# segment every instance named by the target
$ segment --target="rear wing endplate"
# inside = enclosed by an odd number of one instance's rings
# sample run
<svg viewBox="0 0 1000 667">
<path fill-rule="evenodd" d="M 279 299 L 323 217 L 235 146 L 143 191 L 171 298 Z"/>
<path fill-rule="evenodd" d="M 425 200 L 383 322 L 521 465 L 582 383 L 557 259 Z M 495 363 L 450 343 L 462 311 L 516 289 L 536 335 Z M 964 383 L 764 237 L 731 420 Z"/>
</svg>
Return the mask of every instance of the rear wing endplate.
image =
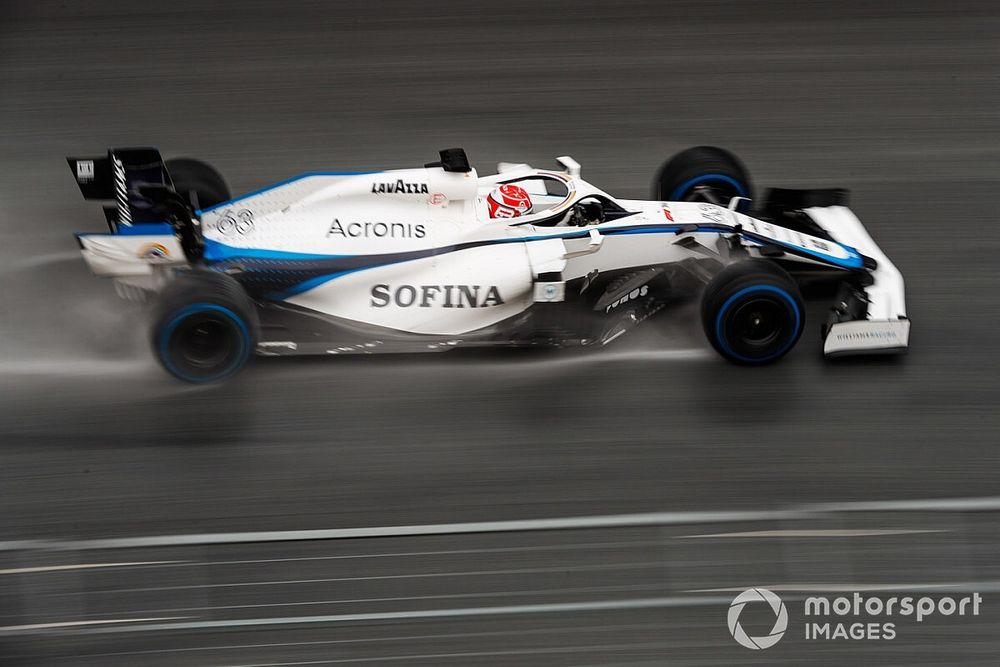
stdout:
<svg viewBox="0 0 1000 667">
<path fill-rule="evenodd" d="M 146 185 L 161 185 L 172 187 L 172 182 L 158 150 L 154 148 L 109 149 L 106 156 L 90 158 L 69 157 L 67 159 L 84 199 L 113 201 L 115 205 L 105 207 L 105 214 L 112 232 L 117 231 L 118 226 L 157 222 L 162 222 L 162 216 L 152 210 L 150 202 L 139 194 L 139 187 Z"/>
</svg>

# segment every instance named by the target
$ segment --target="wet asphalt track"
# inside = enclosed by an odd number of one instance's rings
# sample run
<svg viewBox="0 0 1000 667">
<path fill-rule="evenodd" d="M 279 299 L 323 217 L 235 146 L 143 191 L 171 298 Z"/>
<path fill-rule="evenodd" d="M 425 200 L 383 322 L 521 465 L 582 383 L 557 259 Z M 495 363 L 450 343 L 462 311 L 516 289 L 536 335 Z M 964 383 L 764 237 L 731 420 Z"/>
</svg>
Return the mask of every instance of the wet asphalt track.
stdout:
<svg viewBox="0 0 1000 667">
<path fill-rule="evenodd" d="M 360 4 L 177 3 L 141 10 L 130 2 L 75 6 L 6 1 L 0 5 L 0 287 L 5 305 L 0 322 L 0 537 L 5 540 L 394 525 L 668 510 L 765 509 L 817 502 L 999 495 L 997 480 L 1000 283 L 997 175 L 1000 171 L 1000 11 L 990 2 L 938 3 L 528 3 L 490 12 L 468 3 L 374 3 Z M 913 349 L 907 358 L 828 364 L 819 358 L 820 306 L 798 348 L 779 366 L 755 370 L 727 366 L 711 354 L 696 327 L 674 317 L 599 353 L 452 353 L 436 356 L 264 361 L 225 387 L 189 388 L 168 381 L 147 358 L 140 312 L 120 305 L 108 284 L 91 279 L 73 254 L 72 230 L 101 228 L 100 208 L 80 199 L 62 156 L 151 142 L 170 155 L 195 155 L 214 162 L 242 192 L 308 169 L 371 169 L 422 164 L 444 146 L 463 145 L 482 172 L 501 159 L 544 164 L 567 152 L 583 164 L 585 177 L 619 195 L 642 198 L 661 160 L 689 144 L 714 143 L 742 155 L 760 185 L 850 187 L 856 211 L 907 278 Z M 665 654 L 686 664 L 747 659 L 724 633 L 724 606 L 665 612 L 627 611 L 627 618 L 560 616 L 538 626 L 520 617 L 429 626 L 404 621 L 353 629 L 347 636 L 433 635 L 409 651 L 376 643 L 348 656 L 315 645 L 239 655 L 240 663 L 465 653 L 452 664 L 661 664 Z M 941 653 L 902 639 L 851 656 L 890 662 L 954 663 L 947 653 L 996 636 L 996 619 L 935 641 Z M 750 555 L 726 541 L 709 560 L 729 576 L 745 563 L 810 562 L 816 554 Z M 923 581 L 953 580 L 949 559 L 922 559 L 900 555 Z M 838 646 L 799 646 L 767 657 L 790 662 L 820 655 L 836 664 Z M 528 647 L 619 646 L 576 653 L 495 654 L 513 641 Z M 169 655 L 163 664 L 238 664 L 198 652 Z M 330 639 L 330 629 L 282 631 L 278 643 Z M 219 632 L 206 642 L 247 644 L 256 633 Z M 872 581 L 876 574 L 855 563 L 845 580 Z M 940 538 L 960 552 L 971 537 L 956 531 Z M 827 549 L 842 554 L 874 548 L 834 541 Z M 573 561 L 546 551 L 539 568 Z M 426 561 L 401 559 L 397 573 L 428 566 Z M 997 546 L 995 531 L 984 530 L 975 545 Z M 593 625 L 628 625 L 629 630 L 588 633 Z M 281 597 L 259 590 L 250 600 L 270 604 Z M 133 651 L 161 640 L 130 636 Z M 542 575 L 522 585 L 559 588 Z M 995 650 L 966 655 L 987 662 Z M 597 575 L 577 585 L 604 585 Z"/>
</svg>

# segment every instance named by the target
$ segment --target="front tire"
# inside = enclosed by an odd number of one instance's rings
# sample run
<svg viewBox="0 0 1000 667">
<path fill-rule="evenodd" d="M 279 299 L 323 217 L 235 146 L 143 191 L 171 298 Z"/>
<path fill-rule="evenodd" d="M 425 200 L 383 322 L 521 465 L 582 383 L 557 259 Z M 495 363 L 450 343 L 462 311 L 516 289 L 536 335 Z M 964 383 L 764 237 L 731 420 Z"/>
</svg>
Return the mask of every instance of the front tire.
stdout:
<svg viewBox="0 0 1000 667">
<path fill-rule="evenodd" d="M 698 201 L 727 206 L 732 197 L 753 198 L 753 190 L 748 171 L 735 155 L 720 148 L 708 146 L 698 146 L 682 151 L 669 160 L 658 172 L 653 189 L 655 199 L 662 201 Z"/>
<path fill-rule="evenodd" d="M 702 298 L 701 313 L 703 327 L 708 340 L 720 355 L 735 363 L 747 365 L 763 365 L 779 360 L 792 349 L 804 330 L 804 305 L 797 286 L 787 272 L 767 260 L 753 259 L 730 265 L 714 277 L 709 283 Z"/>
<path fill-rule="evenodd" d="M 176 278 L 164 291 L 154 315 L 152 331 L 152 345 L 155 356 L 166 371 L 181 380 L 193 383 L 217 382 L 230 378 L 242 370 L 249 360 L 256 346 L 259 324 L 255 305 L 242 288 L 231 276 L 207 271 L 195 271 Z"/>
</svg>

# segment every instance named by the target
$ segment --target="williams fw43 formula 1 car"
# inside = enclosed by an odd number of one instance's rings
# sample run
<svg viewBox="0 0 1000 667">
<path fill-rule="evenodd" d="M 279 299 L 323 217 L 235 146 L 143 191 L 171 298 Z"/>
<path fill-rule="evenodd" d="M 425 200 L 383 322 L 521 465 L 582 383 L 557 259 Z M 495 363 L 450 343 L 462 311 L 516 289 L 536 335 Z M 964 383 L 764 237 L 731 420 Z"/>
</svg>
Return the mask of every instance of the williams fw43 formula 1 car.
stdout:
<svg viewBox="0 0 1000 667">
<path fill-rule="evenodd" d="M 847 206 L 847 191 L 771 189 L 756 203 L 745 168 L 732 154 L 718 148 L 697 146 L 668 160 L 655 179 L 653 201 L 618 199 L 580 178 L 580 164 L 565 156 L 554 171 L 503 163 L 495 175 L 478 176 L 461 148 L 442 150 L 439 160 L 420 168 L 373 172 L 310 172 L 234 198 L 221 175 L 209 165 L 189 158 L 163 161 L 157 149 L 112 149 L 104 157 L 68 159 L 84 198 L 104 200 L 109 232 L 76 235 L 85 260 L 95 275 L 114 278 L 120 295 L 153 302 L 152 344 L 155 355 L 168 373 L 190 382 L 218 381 L 236 374 L 253 355 L 335 354 L 450 350 L 460 346 L 605 345 L 666 307 L 700 295 L 702 324 L 708 341 L 726 360 L 754 366 L 777 361 L 791 350 L 802 334 L 806 315 L 799 287 L 819 282 L 831 285 L 832 308 L 823 328 L 823 352 L 828 356 L 905 351 L 909 332 L 902 277 Z M 518 217 L 494 217 L 489 194 L 507 183 L 531 201 Z"/>
</svg>

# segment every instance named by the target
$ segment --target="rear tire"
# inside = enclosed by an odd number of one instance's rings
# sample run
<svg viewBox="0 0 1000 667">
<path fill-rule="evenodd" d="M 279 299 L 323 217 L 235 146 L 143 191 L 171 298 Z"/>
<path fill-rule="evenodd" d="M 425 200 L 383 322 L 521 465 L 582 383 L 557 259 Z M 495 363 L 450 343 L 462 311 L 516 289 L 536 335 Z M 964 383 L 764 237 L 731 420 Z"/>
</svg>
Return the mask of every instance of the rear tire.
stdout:
<svg viewBox="0 0 1000 667">
<path fill-rule="evenodd" d="M 205 162 L 188 158 L 177 158 L 164 161 L 165 165 L 173 183 L 174 189 L 192 203 L 193 207 L 197 210 L 203 210 L 224 202 L 228 201 L 232 198 L 229 188 L 221 174 L 213 167 Z"/>
<path fill-rule="evenodd" d="M 719 354 L 733 362 L 746 365 L 761 365 L 777 361 L 791 350 L 800 337 L 805 325 L 804 305 L 797 286 L 787 272 L 767 260 L 753 259 L 730 265 L 714 277 L 709 283 L 702 298 L 701 311 L 702 322 L 706 337 Z"/>
<path fill-rule="evenodd" d="M 748 172 L 735 155 L 719 148 L 708 146 L 699 146 L 682 151 L 665 163 L 658 173 L 654 185 L 654 198 L 663 201 L 700 201 L 727 206 L 731 198 L 737 196 L 753 199 L 753 191 Z"/>
<path fill-rule="evenodd" d="M 259 325 L 256 307 L 241 286 L 230 276 L 209 271 L 195 271 L 178 276 L 163 292 L 153 317 L 152 340 L 154 355 L 167 372 L 186 382 L 201 383 L 221 381 L 236 375 L 247 363 L 256 347 Z"/>
</svg>

